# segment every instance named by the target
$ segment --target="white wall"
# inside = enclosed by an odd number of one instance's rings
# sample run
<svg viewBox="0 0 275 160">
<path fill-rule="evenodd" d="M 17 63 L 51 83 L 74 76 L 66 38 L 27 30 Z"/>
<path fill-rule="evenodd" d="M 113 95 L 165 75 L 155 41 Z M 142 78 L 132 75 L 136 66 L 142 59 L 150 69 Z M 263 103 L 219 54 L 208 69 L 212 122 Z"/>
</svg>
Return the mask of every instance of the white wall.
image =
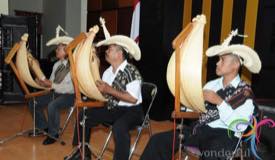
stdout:
<svg viewBox="0 0 275 160">
<path fill-rule="evenodd" d="M 44 44 L 46 44 L 48 40 L 49 40 L 56 36 L 55 35 L 57 25 L 61 25 L 66 31 L 65 21 L 66 17 L 65 16 L 66 0 L 44 0 L 43 7 L 42 25 L 42 31 L 43 35 L 42 42 L 42 47 L 43 52 L 42 53 L 43 57 L 46 57 L 51 50 L 54 49 L 54 46 L 48 47 Z"/>
<path fill-rule="evenodd" d="M 69 34 L 70 36 L 74 37 L 78 35 L 81 31 L 86 31 L 87 11 L 87 0 L 0 0 L 0 9 L 2 6 L 2 1 L 9 1 L 9 8 L 9 14 L 14 16 L 14 10 L 19 10 L 31 12 L 35 12 L 42 13 L 42 47 L 42 53 L 41 54 L 44 59 L 48 54 L 54 47 L 45 47 L 46 42 L 55 36 L 55 30 L 58 24 L 62 26 Z"/>
<path fill-rule="evenodd" d="M 87 30 L 87 15 L 88 11 L 87 13 L 88 8 L 87 7 L 88 4 L 87 0 L 81 0 L 81 12 L 80 10 L 81 14 L 81 28 L 80 26 L 81 32 L 86 32 Z"/>
<path fill-rule="evenodd" d="M 9 2 L 9 13 L 10 15 L 14 15 L 14 10 L 20 10 L 24 11 L 35 12 L 42 13 L 43 11 L 43 0 L 8 0 Z M 4 0 L 0 0 L 2 1 Z M 46 1 L 48 0 L 44 0 Z"/>
<path fill-rule="evenodd" d="M 71 0 L 66 0 L 66 31 L 68 32 L 70 36 L 74 37 L 80 33 L 81 27 L 81 1 Z"/>
<path fill-rule="evenodd" d="M 77 35 L 81 32 L 86 32 L 87 20 L 87 0 L 75 1 L 77 0 L 67 0 L 66 7 L 66 27 L 68 28 L 68 32 L 72 34 L 72 36 L 76 36 Z"/>
<path fill-rule="evenodd" d="M 43 52 L 43 57 L 46 57 L 48 54 L 54 47 L 46 47 L 45 45 L 47 41 L 55 36 L 55 29 L 59 23 L 69 34 L 69 36 L 73 37 L 77 36 L 80 32 L 85 31 L 86 31 L 87 11 L 87 0 L 44 0 L 43 7 L 44 5 L 43 22 L 43 44 L 44 44 L 43 48 L 44 54 Z"/>
<path fill-rule="evenodd" d="M 0 3 L 0 14 L 3 14 L 8 15 L 9 12 L 8 7 L 8 0 L 1 0 Z"/>
</svg>

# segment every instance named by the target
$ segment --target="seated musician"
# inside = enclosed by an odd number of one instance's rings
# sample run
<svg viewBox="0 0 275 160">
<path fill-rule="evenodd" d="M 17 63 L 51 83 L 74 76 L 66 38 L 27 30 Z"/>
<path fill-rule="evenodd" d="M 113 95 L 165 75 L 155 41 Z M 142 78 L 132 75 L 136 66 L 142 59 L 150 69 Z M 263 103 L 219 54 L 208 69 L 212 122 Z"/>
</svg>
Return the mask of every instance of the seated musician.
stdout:
<svg viewBox="0 0 275 160">
<path fill-rule="evenodd" d="M 130 139 L 129 130 L 142 123 L 143 116 L 141 88 L 142 78 L 137 68 L 132 64 L 127 61 L 127 57 L 132 56 L 136 60 L 140 60 L 140 50 L 136 43 L 131 39 L 125 36 L 113 36 L 98 43 L 97 46 L 108 45 L 108 49 L 106 50 L 105 57 L 106 60 L 111 66 L 105 70 L 102 77 L 102 81 L 97 81 L 96 84 L 100 92 L 102 92 L 108 100 L 105 107 L 92 108 L 88 108 L 86 112 L 87 120 L 86 118 L 85 140 L 88 144 L 90 141 L 90 129 L 100 124 L 111 124 L 115 143 L 115 147 L 113 159 L 118 160 L 128 160 L 130 149 Z M 82 129 L 80 124 L 78 132 L 76 126 L 75 129 L 73 144 L 75 147 L 80 142 L 82 142 Z M 85 159 L 91 159 L 91 152 L 87 146 L 85 148 Z M 79 150 L 69 159 L 75 160 L 80 159 L 80 152 Z M 79 115 L 80 122 L 82 118 L 82 112 Z"/>
<path fill-rule="evenodd" d="M 203 94 L 207 111 L 206 113 L 201 114 L 199 120 L 189 127 L 183 129 L 184 139 L 182 143 L 185 149 L 190 148 L 197 151 L 200 151 L 200 155 L 202 159 L 227 159 L 232 155 L 242 131 L 246 129 L 246 125 L 239 126 L 238 128 L 229 126 L 235 120 L 242 119 L 249 120 L 254 111 L 253 94 L 250 86 L 245 82 L 240 79 L 239 72 L 241 66 L 243 65 L 253 73 L 259 73 L 261 66 L 261 62 L 256 52 L 250 48 L 244 45 L 229 45 L 231 38 L 237 34 L 233 32 L 222 45 L 213 46 L 206 51 L 207 56 L 211 57 L 216 55 L 219 56 L 219 60 L 216 65 L 216 74 L 220 77 L 207 83 L 203 89 Z M 171 159 L 172 155 L 173 137 L 173 131 L 167 131 L 169 132 L 160 133 L 153 136 L 148 143 L 140 159 L 143 160 L 166 160 Z M 175 151 L 179 149 L 178 131 L 176 131 Z M 231 137 L 228 136 L 228 130 L 231 130 L 233 133 Z"/>
<path fill-rule="evenodd" d="M 45 78 L 42 80 L 36 80 L 40 85 L 49 88 L 53 89 L 53 91 L 46 95 L 37 98 L 37 102 L 35 110 L 35 116 L 36 123 L 35 121 L 36 126 L 35 127 L 41 130 L 37 132 L 38 134 L 42 134 L 41 129 L 42 130 L 47 131 L 49 135 L 43 142 L 44 145 L 48 145 L 54 143 L 58 137 L 59 130 L 60 126 L 60 113 L 59 113 L 62 108 L 68 108 L 74 105 L 74 90 L 70 72 L 70 66 L 67 58 L 67 54 L 65 50 L 66 46 L 73 40 L 71 37 L 64 36 L 60 37 L 58 36 L 48 41 L 47 46 L 53 45 L 57 46 L 55 50 L 58 61 L 54 64 L 51 75 L 49 80 Z M 48 121 L 46 120 L 43 109 L 47 106 L 48 116 Z M 32 113 L 33 111 L 33 103 L 29 102 L 29 108 Z"/>
</svg>

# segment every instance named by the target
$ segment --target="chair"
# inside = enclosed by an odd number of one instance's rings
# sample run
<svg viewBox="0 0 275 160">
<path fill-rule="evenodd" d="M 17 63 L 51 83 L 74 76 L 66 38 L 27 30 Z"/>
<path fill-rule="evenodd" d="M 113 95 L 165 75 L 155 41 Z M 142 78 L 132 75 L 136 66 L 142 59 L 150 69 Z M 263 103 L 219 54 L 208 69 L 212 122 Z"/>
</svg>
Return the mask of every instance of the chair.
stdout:
<svg viewBox="0 0 275 160">
<path fill-rule="evenodd" d="M 250 127 L 246 127 L 248 128 L 244 131 L 242 133 L 234 149 L 234 150 L 229 158 L 231 160 L 238 158 L 242 160 L 244 159 L 244 156 L 248 156 L 247 153 L 244 153 L 244 150 L 247 145 L 245 141 L 243 140 L 246 138 L 243 138 L 245 134 L 246 134 L 251 131 L 251 129 Z M 181 157 L 182 157 L 181 160 L 183 159 L 186 160 L 196 160 L 200 159 L 201 154 L 202 154 L 198 148 L 194 147 L 185 147 Z M 256 105 L 255 110 L 253 114 L 254 118 L 255 116 L 258 122 L 259 121 L 263 119 L 263 113 Z M 179 157 L 178 153 L 176 153 L 175 157 Z M 251 125 L 254 126 L 254 123 Z M 179 160 L 178 158 L 177 160 Z"/>
<path fill-rule="evenodd" d="M 195 147 L 190 147 L 188 146 L 184 148 L 184 152 L 182 152 L 182 156 L 181 156 L 182 158 L 180 159 L 176 158 L 176 160 L 199 160 L 201 156 L 202 153 L 201 153 L 199 149 Z M 236 155 L 239 149 L 240 149 L 241 153 L 240 152 L 240 157 L 238 157 L 242 160 L 243 160 L 243 143 L 242 138 L 241 136 L 238 140 L 238 141 L 235 147 L 231 157 L 230 156 L 230 160 L 234 160 L 232 159 L 236 158 Z M 176 153 L 175 157 L 179 157 L 178 154 L 180 153 Z"/>
<path fill-rule="evenodd" d="M 142 124 L 136 127 L 138 133 L 133 145 L 131 146 L 130 151 L 129 157 L 128 159 L 130 160 L 132 156 L 140 137 L 141 133 L 144 128 L 148 128 L 150 136 L 152 135 L 150 120 L 149 114 L 153 103 L 157 93 L 157 87 L 155 84 L 147 82 L 143 82 L 142 85 L 142 98 L 143 100 L 142 105 L 144 110 L 143 110 L 145 114 Z M 99 160 L 101 160 L 106 149 L 108 145 L 112 135 L 112 126 L 110 126 L 109 129 L 109 133 L 106 140 L 98 157 L 96 158 Z"/>
</svg>

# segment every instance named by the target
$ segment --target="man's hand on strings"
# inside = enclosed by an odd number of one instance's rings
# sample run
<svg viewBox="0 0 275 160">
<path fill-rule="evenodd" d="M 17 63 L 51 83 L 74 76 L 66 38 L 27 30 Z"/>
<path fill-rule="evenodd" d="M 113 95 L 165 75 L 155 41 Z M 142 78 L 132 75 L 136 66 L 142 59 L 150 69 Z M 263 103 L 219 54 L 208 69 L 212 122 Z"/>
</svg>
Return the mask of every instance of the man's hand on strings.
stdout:
<svg viewBox="0 0 275 160">
<path fill-rule="evenodd" d="M 204 100 L 208 102 L 213 104 L 220 105 L 223 101 L 223 99 L 218 95 L 217 94 L 217 93 L 211 90 L 204 90 L 203 92 Z"/>
<path fill-rule="evenodd" d="M 35 79 L 36 82 L 40 85 L 47 88 L 51 88 L 52 84 L 52 82 L 50 80 L 46 79 L 45 80 Z"/>
<path fill-rule="evenodd" d="M 105 94 L 111 93 L 109 92 L 113 89 L 110 85 L 103 81 L 97 80 L 96 83 L 97 88 L 98 86 L 99 91 Z"/>
</svg>

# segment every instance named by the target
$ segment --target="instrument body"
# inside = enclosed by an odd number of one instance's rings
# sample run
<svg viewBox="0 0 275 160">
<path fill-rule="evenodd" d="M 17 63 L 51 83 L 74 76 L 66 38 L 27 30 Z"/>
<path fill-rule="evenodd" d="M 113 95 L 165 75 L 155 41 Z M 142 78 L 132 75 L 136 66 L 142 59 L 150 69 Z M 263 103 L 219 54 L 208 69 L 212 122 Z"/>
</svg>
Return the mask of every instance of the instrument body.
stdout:
<svg viewBox="0 0 275 160">
<path fill-rule="evenodd" d="M 101 101 L 106 101 L 105 97 L 100 92 L 95 84 L 97 80 L 102 80 L 100 79 L 99 66 L 99 59 L 96 54 L 96 51 L 93 45 L 93 41 L 95 36 L 98 31 L 98 26 L 94 26 L 96 27 L 91 28 L 87 35 L 87 38 L 81 41 L 76 47 L 74 51 L 73 56 L 75 64 L 76 72 L 76 76 L 78 83 L 81 94 L 82 93 L 89 98 Z"/>
<path fill-rule="evenodd" d="M 26 83 L 30 86 L 39 89 L 44 89 L 46 88 L 42 86 L 37 83 L 34 79 L 30 71 L 30 68 L 34 71 L 35 75 L 40 79 L 42 79 L 44 77 L 45 77 L 43 73 L 40 68 L 39 64 L 35 58 L 31 56 L 31 55 L 27 50 L 26 43 L 28 39 L 28 34 L 24 34 L 21 38 L 20 46 L 17 52 L 16 57 L 16 67 L 21 77 L 24 81 Z M 29 65 L 30 64 L 32 65 Z"/>
<path fill-rule="evenodd" d="M 204 28 L 206 20 L 204 15 L 200 15 L 193 19 L 192 23 L 187 26 L 176 40 L 178 44 L 174 44 L 178 47 L 175 49 L 179 51 L 179 60 L 177 60 L 176 52 L 173 53 L 169 61 L 167 68 L 167 73 L 166 75 L 168 86 L 173 95 L 175 95 L 176 87 L 177 87 L 176 82 L 176 76 L 179 76 L 180 81 L 179 81 L 180 99 L 180 103 L 188 108 L 192 109 L 193 111 L 202 112 L 206 112 L 204 104 L 202 85 L 202 75 L 203 53 L 203 36 Z M 178 61 L 179 63 L 179 72 L 176 72 L 176 67 Z M 180 110 L 179 108 L 174 110 Z"/>
</svg>

